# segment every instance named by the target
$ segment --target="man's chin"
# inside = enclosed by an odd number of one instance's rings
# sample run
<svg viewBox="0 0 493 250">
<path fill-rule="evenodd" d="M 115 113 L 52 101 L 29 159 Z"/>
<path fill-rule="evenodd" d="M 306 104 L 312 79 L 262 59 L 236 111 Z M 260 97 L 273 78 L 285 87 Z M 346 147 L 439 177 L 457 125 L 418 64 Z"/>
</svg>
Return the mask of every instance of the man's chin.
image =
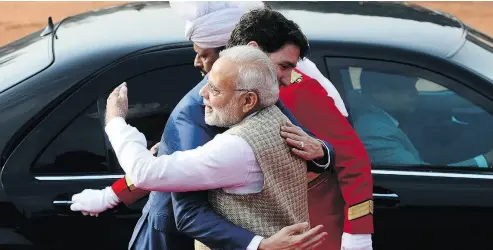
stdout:
<svg viewBox="0 0 493 250">
<path fill-rule="evenodd" d="M 210 126 L 216 126 L 221 127 L 218 124 L 217 120 L 213 117 L 211 117 L 206 114 L 205 117 L 205 123 Z"/>
<path fill-rule="evenodd" d="M 216 118 L 210 117 L 209 118 L 206 114 L 205 119 L 205 123 L 210 126 L 214 126 L 218 127 L 227 128 L 231 127 L 240 122 L 241 121 L 220 121 Z"/>
<path fill-rule="evenodd" d="M 279 88 L 284 87 L 289 87 L 290 84 L 285 84 L 281 81 L 278 81 Z"/>
</svg>

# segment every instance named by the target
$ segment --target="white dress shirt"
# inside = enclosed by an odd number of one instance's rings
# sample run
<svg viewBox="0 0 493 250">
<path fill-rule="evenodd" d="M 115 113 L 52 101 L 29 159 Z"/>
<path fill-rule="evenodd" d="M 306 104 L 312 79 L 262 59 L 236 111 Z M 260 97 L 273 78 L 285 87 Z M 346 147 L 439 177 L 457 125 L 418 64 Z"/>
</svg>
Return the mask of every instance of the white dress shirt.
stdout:
<svg viewBox="0 0 493 250">
<path fill-rule="evenodd" d="M 147 148 L 146 137 L 135 128 L 127 124 L 123 118 L 118 117 L 111 120 L 105 128 L 106 132 L 121 166 L 137 188 L 154 191 L 173 192 L 178 192 L 204 190 L 222 188 L 225 192 L 239 194 L 256 193 L 262 190 L 264 179 L 263 174 L 252 149 L 246 141 L 238 136 L 226 134 L 219 134 L 206 144 L 193 150 L 183 151 L 178 151 L 170 155 L 163 155 L 159 157 L 153 156 Z M 248 246 L 246 250 L 256 250 L 264 237 L 255 236 Z"/>
</svg>

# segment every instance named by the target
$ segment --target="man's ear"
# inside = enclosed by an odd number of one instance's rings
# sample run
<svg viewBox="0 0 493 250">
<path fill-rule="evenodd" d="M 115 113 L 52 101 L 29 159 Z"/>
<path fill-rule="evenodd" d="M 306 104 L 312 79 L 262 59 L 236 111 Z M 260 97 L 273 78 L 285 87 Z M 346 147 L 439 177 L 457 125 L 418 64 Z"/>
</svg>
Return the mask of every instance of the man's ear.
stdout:
<svg viewBox="0 0 493 250">
<path fill-rule="evenodd" d="M 243 112 L 248 112 L 256 107 L 258 103 L 258 97 L 256 93 L 252 92 L 248 92 L 245 96 L 243 108 Z"/>
<path fill-rule="evenodd" d="M 256 48 L 259 48 L 259 44 L 258 46 L 257 42 L 253 41 L 251 41 L 246 45 L 251 46 L 252 46 Z"/>
</svg>

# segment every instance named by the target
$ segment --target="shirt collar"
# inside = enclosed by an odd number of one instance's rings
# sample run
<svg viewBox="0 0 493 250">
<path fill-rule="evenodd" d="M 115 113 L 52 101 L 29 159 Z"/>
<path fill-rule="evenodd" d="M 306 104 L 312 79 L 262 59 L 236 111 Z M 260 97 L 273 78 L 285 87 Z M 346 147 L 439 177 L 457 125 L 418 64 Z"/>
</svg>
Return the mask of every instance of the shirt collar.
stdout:
<svg viewBox="0 0 493 250">
<path fill-rule="evenodd" d="M 245 120 L 252 117 L 258 113 L 260 111 L 256 111 L 252 113 L 243 118 L 241 121 L 231 126 L 230 128 L 234 127 L 241 123 Z"/>
<path fill-rule="evenodd" d="M 260 111 L 256 111 L 252 113 L 245 117 L 244 119 L 247 119 L 252 117 L 258 113 Z"/>
</svg>

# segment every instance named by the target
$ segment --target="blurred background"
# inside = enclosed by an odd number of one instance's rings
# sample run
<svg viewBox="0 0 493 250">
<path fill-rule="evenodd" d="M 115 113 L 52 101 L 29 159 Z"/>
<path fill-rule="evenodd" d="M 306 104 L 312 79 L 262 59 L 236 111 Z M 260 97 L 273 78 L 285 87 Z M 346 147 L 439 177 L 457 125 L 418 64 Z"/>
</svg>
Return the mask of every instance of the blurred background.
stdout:
<svg viewBox="0 0 493 250">
<path fill-rule="evenodd" d="M 68 16 L 77 14 L 95 9 L 118 5 L 125 2 L 99 2 L 93 1 L 75 2 L 5 2 L 1 1 L 0 6 L 0 47 L 42 28 L 46 26 L 48 16 L 52 16 L 55 23 Z M 413 2 L 415 3 L 454 15 L 469 25 L 493 37 L 493 2 L 449 2 L 444 1 L 440 2 Z"/>
</svg>

